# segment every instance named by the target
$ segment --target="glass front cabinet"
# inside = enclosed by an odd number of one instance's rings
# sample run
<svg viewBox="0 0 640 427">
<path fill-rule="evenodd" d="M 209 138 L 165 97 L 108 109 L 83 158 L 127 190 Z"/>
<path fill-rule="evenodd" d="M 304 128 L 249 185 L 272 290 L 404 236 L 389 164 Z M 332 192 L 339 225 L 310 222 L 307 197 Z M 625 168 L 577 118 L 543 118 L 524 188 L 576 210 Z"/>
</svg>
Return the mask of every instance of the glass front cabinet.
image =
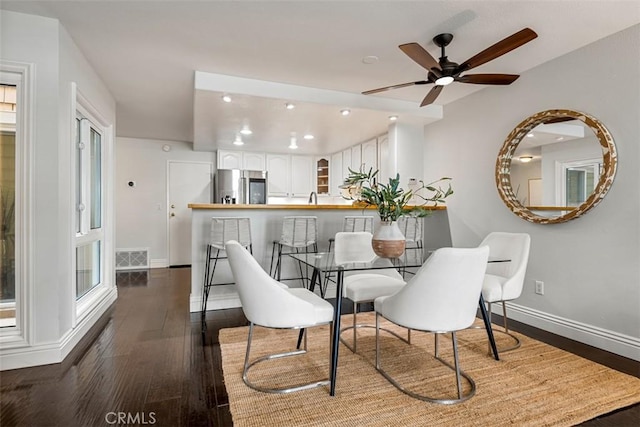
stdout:
<svg viewBox="0 0 640 427">
<path fill-rule="evenodd" d="M 329 194 L 329 160 L 325 158 L 319 158 L 316 163 L 317 171 L 316 169 L 317 185 L 316 190 L 317 194 Z"/>
</svg>

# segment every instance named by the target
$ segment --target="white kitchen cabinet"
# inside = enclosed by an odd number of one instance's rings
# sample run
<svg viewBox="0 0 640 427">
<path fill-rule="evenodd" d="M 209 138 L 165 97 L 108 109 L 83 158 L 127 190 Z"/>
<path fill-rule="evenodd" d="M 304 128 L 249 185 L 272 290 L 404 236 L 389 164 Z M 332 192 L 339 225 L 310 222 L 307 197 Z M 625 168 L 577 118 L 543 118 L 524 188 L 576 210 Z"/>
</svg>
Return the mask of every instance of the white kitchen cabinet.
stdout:
<svg viewBox="0 0 640 427">
<path fill-rule="evenodd" d="M 266 165 L 268 173 L 268 195 L 275 197 L 286 197 L 289 195 L 290 179 L 290 155 L 286 154 L 266 154 Z"/>
<path fill-rule="evenodd" d="M 242 162 L 243 166 L 242 168 L 246 170 L 254 170 L 261 171 L 265 170 L 265 154 L 261 152 L 243 152 L 243 157 Z"/>
<path fill-rule="evenodd" d="M 374 171 L 378 170 L 378 160 L 377 143 L 377 139 L 375 138 L 371 140 L 361 144 L 361 152 L 362 172 L 368 172 L 371 168 Z"/>
<path fill-rule="evenodd" d="M 361 168 L 362 164 L 362 157 L 361 144 L 357 144 L 359 145 L 352 146 L 351 149 L 351 169 L 355 171 L 359 171 L 364 170 Z"/>
<path fill-rule="evenodd" d="M 314 176 L 313 165 L 313 157 L 309 156 L 282 154 L 266 154 L 266 163 L 268 174 L 268 194 L 272 197 L 307 197 L 314 190 L 313 181 Z"/>
<path fill-rule="evenodd" d="M 231 150 L 218 150 L 218 169 L 234 169 L 257 170 L 265 170 L 265 154 L 261 152 L 251 152 Z"/>
<path fill-rule="evenodd" d="M 379 172 L 378 177 L 378 182 L 384 183 L 384 184 L 388 183 L 391 173 L 391 159 L 389 153 L 389 144 L 388 135 L 383 135 L 378 138 L 377 148 L 378 150 L 378 160 L 379 158 L 378 168 Z"/>
<path fill-rule="evenodd" d="M 314 164 L 312 156 L 291 155 L 290 168 L 290 191 L 291 197 L 308 197 L 314 189 L 313 181 L 314 173 Z"/>
<path fill-rule="evenodd" d="M 340 152 L 338 153 L 334 153 L 331 157 L 329 179 L 330 184 L 329 189 L 329 194 L 332 196 L 337 196 L 341 194 L 338 187 L 344 183 L 343 169 L 342 162 L 342 153 Z"/>
<path fill-rule="evenodd" d="M 352 168 L 351 158 L 352 156 L 351 148 L 342 151 L 342 180 L 343 180 L 349 176 L 349 168 Z"/>
<path fill-rule="evenodd" d="M 218 169 L 242 169 L 242 163 L 243 153 L 244 152 L 240 151 L 218 150 Z"/>
</svg>

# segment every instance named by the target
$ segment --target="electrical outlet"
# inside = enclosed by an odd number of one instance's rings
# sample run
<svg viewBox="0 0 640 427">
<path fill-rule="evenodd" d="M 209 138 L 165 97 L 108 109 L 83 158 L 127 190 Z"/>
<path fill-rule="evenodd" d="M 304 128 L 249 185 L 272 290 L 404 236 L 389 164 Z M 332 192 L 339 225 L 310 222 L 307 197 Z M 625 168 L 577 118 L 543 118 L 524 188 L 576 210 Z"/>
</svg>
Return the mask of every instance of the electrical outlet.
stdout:
<svg viewBox="0 0 640 427">
<path fill-rule="evenodd" d="M 536 279 L 535 284 L 535 293 L 539 295 L 544 295 L 544 282 L 542 281 L 537 281 Z"/>
</svg>

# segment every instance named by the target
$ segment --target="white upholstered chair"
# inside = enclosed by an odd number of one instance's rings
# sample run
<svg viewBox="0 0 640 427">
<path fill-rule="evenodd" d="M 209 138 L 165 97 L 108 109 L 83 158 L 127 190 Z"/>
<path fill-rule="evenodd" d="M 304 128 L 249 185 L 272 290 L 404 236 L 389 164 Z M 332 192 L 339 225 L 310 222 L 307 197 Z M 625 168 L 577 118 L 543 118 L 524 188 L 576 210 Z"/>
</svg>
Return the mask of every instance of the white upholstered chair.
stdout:
<svg viewBox="0 0 640 427">
<path fill-rule="evenodd" d="M 375 298 L 376 322 L 376 369 L 398 389 L 415 398 L 436 403 L 450 404 L 465 401 L 475 394 L 475 382 L 460 369 L 457 346 L 456 331 L 468 328 L 474 322 L 489 254 L 489 247 L 477 248 L 444 248 L 436 250 L 403 288 L 391 296 Z M 406 328 L 435 333 L 435 358 L 456 372 L 457 398 L 430 397 L 413 392 L 398 382 L 382 368 L 382 356 L 380 348 L 380 317 Z M 453 365 L 439 357 L 438 336 L 444 333 L 451 333 L 453 347 L 454 363 Z M 470 383 L 470 388 L 465 394 L 461 381 L 461 375 Z"/>
<path fill-rule="evenodd" d="M 530 244 L 530 236 L 525 233 L 492 232 L 485 237 L 479 246 L 488 246 L 490 250 L 490 258 L 510 259 L 510 262 L 493 262 L 488 264 L 482 290 L 482 295 L 488 307 L 489 322 L 491 318 L 491 303 L 502 302 L 504 332 L 513 338 L 515 342 L 511 347 L 500 349 L 500 353 L 518 348 L 520 344 L 519 338 L 509 332 L 506 311 L 506 302 L 517 298 L 521 295 L 529 256 Z M 494 328 L 493 332 L 503 332 Z"/>
<path fill-rule="evenodd" d="M 349 329 L 353 329 L 353 346 L 344 340 L 340 340 L 351 350 L 356 353 L 357 347 L 356 333 L 358 328 L 367 327 L 373 328 L 375 325 L 357 324 L 357 314 L 359 303 L 372 302 L 379 296 L 390 295 L 401 289 L 405 284 L 404 280 L 388 259 L 379 259 L 380 264 L 386 261 L 389 265 L 389 269 L 360 270 L 345 272 L 343 282 L 343 297 L 352 301 L 354 305 L 353 316 L 353 325 L 342 329 L 340 333 Z M 367 262 L 373 261 L 376 257 L 372 247 L 372 234 L 368 232 L 340 232 L 335 235 L 335 260 L 336 264 Z M 409 334 L 407 341 L 411 338 Z"/>
<path fill-rule="evenodd" d="M 306 336 L 308 328 L 332 323 L 334 311 L 333 306 L 328 302 L 304 288 L 290 288 L 270 277 L 262 268 L 249 252 L 236 241 L 228 241 L 225 246 L 244 314 L 250 323 L 243 373 L 243 380 L 246 385 L 255 390 L 271 393 L 286 393 L 313 388 L 329 384 L 330 380 L 326 379 L 284 388 L 270 388 L 258 386 L 250 381 L 248 377 L 250 368 L 261 362 L 273 359 L 304 354 L 307 349 L 307 341 Z M 250 354 L 253 331 L 256 325 L 268 328 L 305 329 L 303 349 L 284 353 L 267 355 L 250 362 Z"/>
</svg>

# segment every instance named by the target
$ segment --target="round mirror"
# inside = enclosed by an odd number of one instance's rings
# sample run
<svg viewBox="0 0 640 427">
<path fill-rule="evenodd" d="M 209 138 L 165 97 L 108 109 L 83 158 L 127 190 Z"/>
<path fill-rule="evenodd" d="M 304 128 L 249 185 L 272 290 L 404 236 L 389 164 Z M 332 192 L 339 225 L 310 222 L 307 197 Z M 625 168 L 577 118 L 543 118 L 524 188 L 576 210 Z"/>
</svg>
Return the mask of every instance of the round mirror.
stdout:
<svg viewBox="0 0 640 427">
<path fill-rule="evenodd" d="M 505 140 L 497 158 L 495 175 L 498 191 L 505 204 L 518 216 L 528 221 L 543 224 L 564 222 L 577 218 L 598 204 L 606 194 L 612 183 L 616 172 L 617 158 L 614 142 L 610 134 L 601 122 L 587 114 L 570 110 L 546 110 L 529 117 L 515 127 Z"/>
</svg>

